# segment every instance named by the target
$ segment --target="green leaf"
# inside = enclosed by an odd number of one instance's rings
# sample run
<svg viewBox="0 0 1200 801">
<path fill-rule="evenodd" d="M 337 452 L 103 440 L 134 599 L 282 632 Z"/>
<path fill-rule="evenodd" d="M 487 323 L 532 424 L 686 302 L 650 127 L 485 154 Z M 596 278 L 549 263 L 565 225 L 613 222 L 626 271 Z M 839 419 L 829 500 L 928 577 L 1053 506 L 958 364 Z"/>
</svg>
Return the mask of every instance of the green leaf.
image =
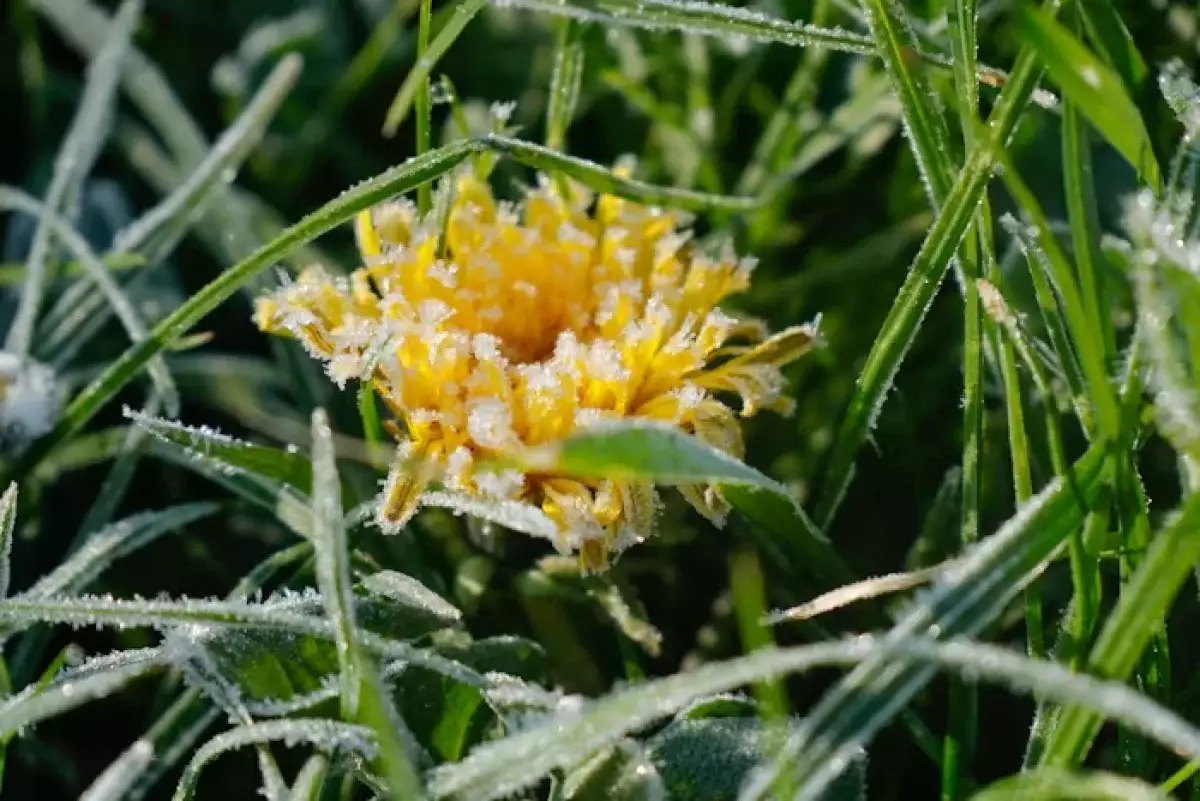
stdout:
<svg viewBox="0 0 1200 801">
<path fill-rule="evenodd" d="M 195 645 L 201 648 L 223 679 L 238 687 L 242 699 L 252 713 L 259 715 L 285 714 L 296 708 L 306 708 L 330 698 L 331 681 L 339 671 L 338 652 L 333 641 L 328 638 L 299 632 L 257 628 L 253 629 L 214 629 L 194 639 Z M 430 612 L 427 605 L 363 594 L 360 589 L 355 598 L 355 615 L 361 628 L 392 640 L 404 641 L 418 639 L 457 622 L 448 623 L 443 616 Z M 323 610 L 318 597 L 289 604 L 289 611 L 314 616 Z"/>
<path fill-rule="evenodd" d="M 969 801 L 1020 801 L 1036 797 L 1041 801 L 1171 801 L 1171 797 L 1154 786 L 1138 779 L 1100 771 L 1075 772 L 1051 768 L 1042 768 L 1000 780 L 971 796 Z"/>
<path fill-rule="evenodd" d="M 722 717 L 701 719 L 682 718 L 675 720 L 647 742 L 651 760 L 662 776 L 671 798 L 677 801 L 722 801 L 735 798 L 749 772 L 767 759 L 771 753 L 771 733 L 757 717 Z M 823 801 L 856 801 L 865 798 L 865 760 L 859 758 L 848 772 L 822 796 Z"/>
<path fill-rule="evenodd" d="M 1104 137 L 1137 171 L 1142 180 L 1157 192 L 1161 190 L 1162 178 L 1149 135 L 1139 110 L 1130 97 L 1120 77 L 1093 54 L 1072 34 L 1045 12 L 1023 6 L 1019 8 L 1018 21 L 1023 40 L 1035 49 L 1052 79 L 1077 106 Z"/>
</svg>

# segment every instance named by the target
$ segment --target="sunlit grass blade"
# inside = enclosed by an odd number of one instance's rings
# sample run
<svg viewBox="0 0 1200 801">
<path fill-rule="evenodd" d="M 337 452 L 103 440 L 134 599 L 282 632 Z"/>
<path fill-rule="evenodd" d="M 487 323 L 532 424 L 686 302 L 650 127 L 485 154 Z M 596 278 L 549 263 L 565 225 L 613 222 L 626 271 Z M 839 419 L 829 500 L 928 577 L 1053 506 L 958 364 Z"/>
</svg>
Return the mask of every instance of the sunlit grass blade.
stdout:
<svg viewBox="0 0 1200 801">
<path fill-rule="evenodd" d="M 53 174 L 45 198 L 46 215 L 40 215 L 27 260 L 27 272 L 18 308 L 5 342 L 5 349 L 22 356 L 27 355 L 48 279 L 47 268 L 53 239 L 48 217 L 66 208 L 68 218 L 74 215 L 70 206 L 100 153 L 109 132 L 121 66 L 141 10 L 141 0 L 126 0 L 116 18 L 105 43 L 90 66 L 82 100 L 56 158 Z"/>
<path fill-rule="evenodd" d="M 422 85 L 427 85 L 434 67 L 478 12 L 487 4 L 488 0 L 459 0 L 443 21 L 436 35 L 430 40 L 428 50 L 418 58 L 412 69 L 408 72 L 386 114 L 383 130 L 385 136 L 393 136 L 406 118 Z"/>
<path fill-rule="evenodd" d="M 1105 138 L 1137 170 L 1141 180 L 1156 191 L 1161 191 L 1162 177 L 1148 133 L 1139 110 L 1130 98 L 1120 77 L 1111 70 L 1064 27 L 1047 14 L 1030 8 L 1021 7 L 1018 18 L 1023 39 L 1036 50 L 1051 77 Z"/>
</svg>

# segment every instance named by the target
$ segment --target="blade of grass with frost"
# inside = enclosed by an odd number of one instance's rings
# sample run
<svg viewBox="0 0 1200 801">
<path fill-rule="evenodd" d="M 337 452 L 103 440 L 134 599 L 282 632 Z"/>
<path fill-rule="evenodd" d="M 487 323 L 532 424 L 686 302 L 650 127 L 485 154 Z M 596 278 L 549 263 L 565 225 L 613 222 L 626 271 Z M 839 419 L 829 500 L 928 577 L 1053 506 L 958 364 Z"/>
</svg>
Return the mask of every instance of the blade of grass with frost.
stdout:
<svg viewBox="0 0 1200 801">
<path fill-rule="evenodd" d="M 221 755 L 248 746 L 278 742 L 293 746 L 303 743 L 327 752 L 369 755 L 374 751 L 371 730 L 366 727 L 318 718 L 260 722 L 232 729 L 214 737 L 198 750 L 186 767 L 173 796 L 173 801 L 185 801 L 193 797 L 202 769 Z"/>
<path fill-rule="evenodd" d="M 297 774 L 288 797 L 288 801 L 318 801 L 320 797 L 320 791 L 327 775 L 329 760 L 323 754 L 316 754 L 308 759 Z"/>
<path fill-rule="evenodd" d="M 418 800 L 423 796 L 417 774 L 394 727 L 400 721 L 393 721 L 394 711 L 373 666 L 363 660 L 354 613 L 354 598 L 349 561 L 350 556 L 341 503 L 341 492 L 328 417 L 319 407 L 312 415 L 313 463 L 313 490 L 312 513 L 314 524 L 313 538 L 318 582 L 327 613 L 333 625 L 339 665 L 339 691 L 342 717 L 347 721 L 359 721 L 371 725 L 380 746 L 382 763 L 393 797 Z"/>
<path fill-rule="evenodd" d="M 11 578 L 11 553 L 17 513 L 18 493 L 18 485 L 13 481 L 0 499 L 0 599 L 7 597 Z"/>
<path fill-rule="evenodd" d="M 116 235 L 113 248 L 118 254 L 141 250 L 155 237 L 166 236 L 176 240 L 190 225 L 194 210 L 203 203 L 222 182 L 229 182 L 232 171 L 237 169 L 263 137 L 270 122 L 295 84 L 302 66 L 302 59 L 292 53 L 277 64 L 253 98 L 233 124 L 229 126 L 184 183 L 157 205 Z M 155 260 L 162 260 L 170 250 L 161 248 L 155 254 Z"/>
<path fill-rule="evenodd" d="M 18 307 L 5 343 L 4 349 L 24 358 L 28 351 L 48 279 L 47 269 L 52 240 L 48 217 L 63 208 L 83 183 L 99 155 L 109 132 L 122 61 L 141 11 L 141 0 L 126 0 L 122 5 L 105 43 L 89 66 L 83 96 L 56 157 L 52 175 L 45 199 L 46 214 L 40 215 L 27 259 L 27 272 Z"/>
<path fill-rule="evenodd" d="M 763 133 L 756 143 L 749 161 L 735 185 L 736 194 L 753 195 L 758 194 L 774 168 L 787 158 L 801 135 L 800 126 L 801 112 L 815 97 L 818 83 L 828 59 L 828 50 L 824 48 L 809 48 L 805 51 Z M 831 0 L 815 0 L 812 10 L 812 25 L 824 28 L 831 15 Z"/>
<path fill-rule="evenodd" d="M 1103 350 L 1102 331 L 1094 330 L 1070 262 L 1060 246 L 1040 205 L 1005 153 L 1001 153 L 998 158 L 1003 166 L 1002 177 L 1007 188 L 1037 232 L 1036 241 L 1049 269 L 1048 276 L 1061 303 L 1066 325 L 1086 383 L 1088 401 L 1094 416 L 1095 431 L 1101 437 L 1117 443 L 1120 436 L 1120 416 L 1115 392 L 1111 385 Z"/>
<path fill-rule="evenodd" d="M 566 132 L 574 115 L 580 90 L 584 59 L 584 50 L 582 38 L 583 26 L 568 17 L 558 21 L 558 27 L 546 114 L 546 129 L 545 144 L 551 150 L 562 150 L 565 145 Z"/>
<path fill-rule="evenodd" d="M 899 99 L 908 141 L 934 212 L 941 207 L 952 183 L 954 172 L 950 159 L 949 136 L 939 100 L 930 87 L 918 64 L 911 64 L 911 54 L 920 50 L 902 5 L 883 0 L 864 0 L 863 4 L 877 52 L 883 63 L 891 80 L 892 87 Z"/>
<path fill-rule="evenodd" d="M 68 222 L 55 212 L 49 204 L 44 205 L 19 190 L 0 185 L 0 207 L 18 210 L 38 216 L 41 227 L 61 241 L 85 269 L 87 281 L 95 284 L 124 327 L 132 343 L 137 344 L 145 341 L 148 331 L 141 317 L 83 237 L 74 231 Z M 171 413 L 177 413 L 179 405 L 178 392 L 160 355 L 150 361 L 149 372 L 158 393 Z M 19 351 L 27 351 L 28 341 Z"/>
<path fill-rule="evenodd" d="M 858 55 L 877 56 L 875 45 L 869 37 L 841 29 L 779 19 L 753 10 L 694 0 L 683 2 L 675 0 L 516 0 L 491 0 L 498 6 L 524 9 L 540 13 L 570 17 L 584 22 L 635 27 L 653 31 L 672 32 L 683 31 L 707 36 L 738 37 L 755 42 L 776 43 L 797 47 L 819 47 Z M 1002 87 L 1012 80 L 1012 75 L 991 67 L 982 66 L 977 76 L 980 83 Z M 918 48 L 912 55 L 931 66 L 948 71 L 953 67 L 952 59 Z M 1037 91 L 1037 103 L 1052 107 L 1057 100 L 1046 92 Z"/>
<path fill-rule="evenodd" d="M 1200 494 L 1193 494 L 1170 523 L 1152 539 L 1144 560 L 1123 588 L 1116 606 L 1105 622 L 1087 661 L 1089 672 L 1122 681 L 1136 668 L 1146 646 L 1155 633 L 1200 556 Z M 1073 767 L 1083 762 L 1100 728 L 1100 721 L 1090 711 L 1074 707 L 1065 710 L 1055 730 L 1049 737 L 1040 764 L 1046 766 Z"/>
<path fill-rule="evenodd" d="M 935 586 L 917 598 L 912 608 L 885 636 L 882 653 L 862 663 L 826 694 L 805 719 L 758 786 L 756 794 L 744 795 L 745 801 L 757 798 L 781 776 L 788 775 L 802 786 L 804 799 L 816 798 L 841 772 L 848 760 L 933 677 L 928 667 L 900 664 L 888 656 L 886 648 L 899 647 L 912 638 L 930 632 L 942 637 L 969 636 L 983 628 L 1001 612 L 1004 606 L 1030 582 L 1082 521 L 1084 512 L 1099 492 L 1099 479 L 1106 462 L 1104 448 L 1095 445 L 1075 465 L 1069 478 L 1054 480 L 994 533 L 973 546 Z"/>
<path fill-rule="evenodd" d="M 1138 779 L 1100 771 L 1064 771 L 1049 769 L 1040 769 L 1001 780 L 970 796 L 970 801 L 1023 801 L 1030 798 L 1081 799 L 1088 801 L 1174 801 L 1171 797 L 1154 786 Z"/>
<path fill-rule="evenodd" d="M 848 486 L 859 448 L 871 430 L 893 381 L 954 254 L 971 221 L 993 171 L 997 154 L 1011 136 L 1031 97 L 1043 70 L 1029 47 L 1021 49 L 1009 79 L 994 106 L 984 133 L 976 142 L 924 242 L 873 345 L 859 377 L 828 458 L 815 520 L 823 528 L 827 528 Z M 1055 0 L 1048 1 L 1049 8 L 1057 8 Z"/>
<path fill-rule="evenodd" d="M 90 659 L 77 668 L 69 669 L 44 687 L 34 684 L 0 702 L 0 736 L 10 736 L 33 724 L 54 717 L 85 703 L 103 698 L 121 689 L 132 681 L 166 665 L 167 661 L 159 650 L 151 648 L 118 652 L 105 656 Z"/>
<path fill-rule="evenodd" d="M 420 56 L 403 81 L 386 113 L 383 129 L 384 135 L 390 137 L 394 135 L 412 107 L 422 85 L 426 85 L 437 63 L 478 12 L 487 4 L 488 0 L 459 0 L 430 42 L 427 51 Z"/>
<path fill-rule="evenodd" d="M 1049 76 L 1113 147 L 1136 169 L 1141 180 L 1157 193 L 1162 191 L 1162 178 L 1149 135 L 1140 112 L 1127 93 L 1121 78 L 1097 58 L 1065 27 L 1046 14 L 1024 6 L 1018 6 L 1017 20 L 1023 40 L 1036 50 L 1046 67 Z"/>
<path fill-rule="evenodd" d="M 1171 711 L 1119 683 L 1076 674 L 1059 665 L 1035 660 L 1006 649 L 970 641 L 939 642 L 911 638 L 893 648 L 880 639 L 865 635 L 847 641 L 806 645 L 782 649 L 770 648 L 723 662 L 705 664 L 694 670 L 616 691 L 580 709 L 549 717 L 541 723 L 500 740 L 480 745 L 460 762 L 436 767 L 429 775 L 429 789 L 434 798 L 473 801 L 498 798 L 534 784 L 552 770 L 574 765 L 591 753 L 702 698 L 729 691 L 748 684 L 823 667 L 861 663 L 883 653 L 908 663 L 947 668 L 978 679 L 999 682 L 1018 692 L 1032 692 L 1068 703 L 1086 703 L 1102 715 L 1135 725 L 1168 747 L 1187 754 L 1200 751 L 1200 731 Z"/>
<path fill-rule="evenodd" d="M 139 739 L 110 764 L 80 796 L 78 801 L 124 801 L 135 784 L 155 760 L 156 755 L 152 743 L 144 739 Z"/>
<path fill-rule="evenodd" d="M 0 624 L 21 628 L 41 622 L 82 626 L 113 626 L 119 628 L 150 628 L 165 631 L 180 627 L 199 625 L 216 628 L 247 629 L 259 628 L 333 639 L 333 627 L 324 619 L 297 612 L 295 604 L 277 600 L 257 604 L 206 599 L 144 600 L 127 600 L 101 596 L 82 596 L 70 598 L 33 598 L 19 596 L 0 602 Z M 364 650 L 381 658 L 405 661 L 474 687 L 484 687 L 486 680 L 471 668 L 430 651 L 363 631 L 360 641 Z"/>
</svg>

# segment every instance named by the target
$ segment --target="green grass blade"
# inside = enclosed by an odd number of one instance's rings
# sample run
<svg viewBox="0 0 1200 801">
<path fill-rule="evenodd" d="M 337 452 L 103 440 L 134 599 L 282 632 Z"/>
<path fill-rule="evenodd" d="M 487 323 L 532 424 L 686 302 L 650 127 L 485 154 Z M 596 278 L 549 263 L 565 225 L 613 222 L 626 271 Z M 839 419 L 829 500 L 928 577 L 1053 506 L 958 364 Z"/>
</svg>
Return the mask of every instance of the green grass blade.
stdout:
<svg viewBox="0 0 1200 801">
<path fill-rule="evenodd" d="M 14 483 L 9 486 L 0 499 L 0 599 L 7 597 L 11 578 L 11 552 L 17 514 L 18 486 Z"/>
<path fill-rule="evenodd" d="M 1104 57 L 1106 62 L 1120 75 L 1128 91 L 1134 94 L 1143 84 L 1150 73 L 1132 36 L 1111 0 L 1090 0 L 1079 4 L 1078 9 L 1082 16 L 1090 38 Z"/>
<path fill-rule="evenodd" d="M 384 136 L 393 136 L 403 122 L 421 92 L 422 85 L 427 87 L 432 72 L 437 63 L 479 11 L 487 5 L 487 0 L 459 0 L 428 45 L 428 51 L 418 54 L 418 61 L 406 76 L 387 111 L 383 128 Z"/>
<path fill-rule="evenodd" d="M 1072 266 L 1058 243 L 1050 224 L 1037 200 L 1007 157 L 1001 156 L 1004 168 L 1002 177 L 1013 198 L 1027 216 L 1037 233 L 1037 242 L 1046 257 L 1054 287 L 1062 301 L 1063 315 L 1086 382 L 1088 400 L 1094 415 L 1096 432 L 1115 443 L 1120 438 L 1120 416 L 1114 389 L 1111 384 L 1103 350 L 1103 337 L 1100 331 L 1094 330 Z"/>
<path fill-rule="evenodd" d="M 546 128 L 545 145 L 552 150 L 562 150 L 565 145 L 567 131 L 575 112 L 580 91 L 584 60 L 583 27 L 568 17 L 559 21 L 546 115 Z"/>
<path fill-rule="evenodd" d="M 106 41 L 89 67 L 83 97 L 56 157 L 50 184 L 45 199 L 47 214 L 40 216 L 27 259 L 27 272 L 18 307 L 5 343 L 6 349 L 24 357 L 28 352 L 48 279 L 47 266 L 52 240 L 48 217 L 66 207 L 70 216 L 71 198 L 76 195 L 100 153 L 109 131 L 122 63 L 141 10 L 141 0 L 125 0 Z"/>
<path fill-rule="evenodd" d="M 1136 668 L 1146 646 L 1154 635 L 1182 586 L 1192 576 L 1192 567 L 1200 557 L 1200 495 L 1192 495 L 1169 525 L 1154 537 L 1143 562 L 1123 588 L 1115 608 L 1105 622 L 1087 661 L 1089 672 L 1122 681 Z M 1057 728 L 1048 740 L 1040 764 L 1046 766 L 1073 767 L 1082 764 L 1100 727 L 1100 721 L 1089 711 L 1073 707 L 1065 710 Z"/>
<path fill-rule="evenodd" d="M 912 608 L 886 636 L 888 645 L 898 647 L 927 631 L 941 637 L 968 636 L 979 631 L 1001 612 L 1005 604 L 1035 577 L 1038 569 L 1080 525 L 1099 491 L 1099 476 L 1106 462 L 1103 450 L 1095 445 L 1077 464 L 1069 479 L 1057 479 L 1026 504 L 995 533 L 972 547 L 933 589 L 918 598 Z M 825 695 L 804 720 L 801 733 L 793 737 L 764 777 L 763 788 L 785 774 L 798 781 L 806 798 L 814 798 L 838 776 L 852 756 L 931 679 L 931 672 L 918 666 L 896 667 L 887 657 L 885 653 L 863 663 Z"/>
<path fill-rule="evenodd" d="M 993 108 L 985 137 L 977 141 L 926 238 L 875 341 L 856 382 L 854 390 L 828 458 L 815 518 L 822 528 L 828 527 L 849 483 L 859 448 L 869 434 L 893 381 L 955 252 L 971 221 L 991 175 L 997 153 L 1015 128 L 1031 97 L 1042 71 L 1032 51 L 1026 48 L 1019 55 L 1009 80 Z"/>
<path fill-rule="evenodd" d="M 346 535 L 341 500 L 341 487 L 333 448 L 332 433 L 325 410 L 317 409 L 312 417 L 313 461 L 313 495 L 314 545 L 318 583 L 329 617 L 332 621 L 340 671 L 339 678 L 342 717 L 349 722 L 358 721 L 369 725 L 375 734 L 393 798 L 420 801 L 422 794 L 416 771 L 396 733 L 397 721 L 376 672 L 363 658 L 354 613 L 354 594 L 351 580 L 349 547 Z"/>
<path fill-rule="evenodd" d="M 1120 77 L 1093 54 L 1066 28 L 1045 13 L 1021 6 L 1018 16 L 1021 35 L 1037 52 L 1051 78 L 1078 107 L 1105 138 L 1137 171 L 1142 180 L 1157 192 L 1162 189 L 1162 177 L 1147 130 L 1137 107 L 1130 98 Z"/>
<path fill-rule="evenodd" d="M 910 146 L 935 211 L 944 201 L 953 179 L 953 172 L 949 158 L 949 137 L 940 102 L 934 94 L 918 64 L 912 64 L 910 54 L 919 51 L 916 39 L 902 6 L 885 0 L 865 0 L 864 5 L 874 42 L 891 79 L 893 89 L 899 98 Z"/>
</svg>

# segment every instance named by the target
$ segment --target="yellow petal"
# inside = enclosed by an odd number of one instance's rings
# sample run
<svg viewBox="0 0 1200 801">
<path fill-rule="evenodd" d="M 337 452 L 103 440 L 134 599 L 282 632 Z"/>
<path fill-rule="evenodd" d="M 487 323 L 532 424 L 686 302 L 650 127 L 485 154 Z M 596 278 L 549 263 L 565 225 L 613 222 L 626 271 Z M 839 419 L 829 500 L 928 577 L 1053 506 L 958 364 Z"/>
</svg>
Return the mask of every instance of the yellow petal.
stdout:
<svg viewBox="0 0 1200 801">
<path fill-rule="evenodd" d="M 428 443 L 409 443 L 400 446 L 397 458 L 391 467 L 381 497 L 376 518 L 381 529 L 388 534 L 396 533 L 406 525 L 418 509 L 422 492 L 432 479 L 437 469 L 434 448 Z"/>
<path fill-rule="evenodd" d="M 355 234 L 357 246 L 363 261 L 368 261 L 381 255 L 383 249 L 381 240 L 372 220 L 372 213 L 369 208 L 360 212 L 355 219 Z"/>
</svg>

